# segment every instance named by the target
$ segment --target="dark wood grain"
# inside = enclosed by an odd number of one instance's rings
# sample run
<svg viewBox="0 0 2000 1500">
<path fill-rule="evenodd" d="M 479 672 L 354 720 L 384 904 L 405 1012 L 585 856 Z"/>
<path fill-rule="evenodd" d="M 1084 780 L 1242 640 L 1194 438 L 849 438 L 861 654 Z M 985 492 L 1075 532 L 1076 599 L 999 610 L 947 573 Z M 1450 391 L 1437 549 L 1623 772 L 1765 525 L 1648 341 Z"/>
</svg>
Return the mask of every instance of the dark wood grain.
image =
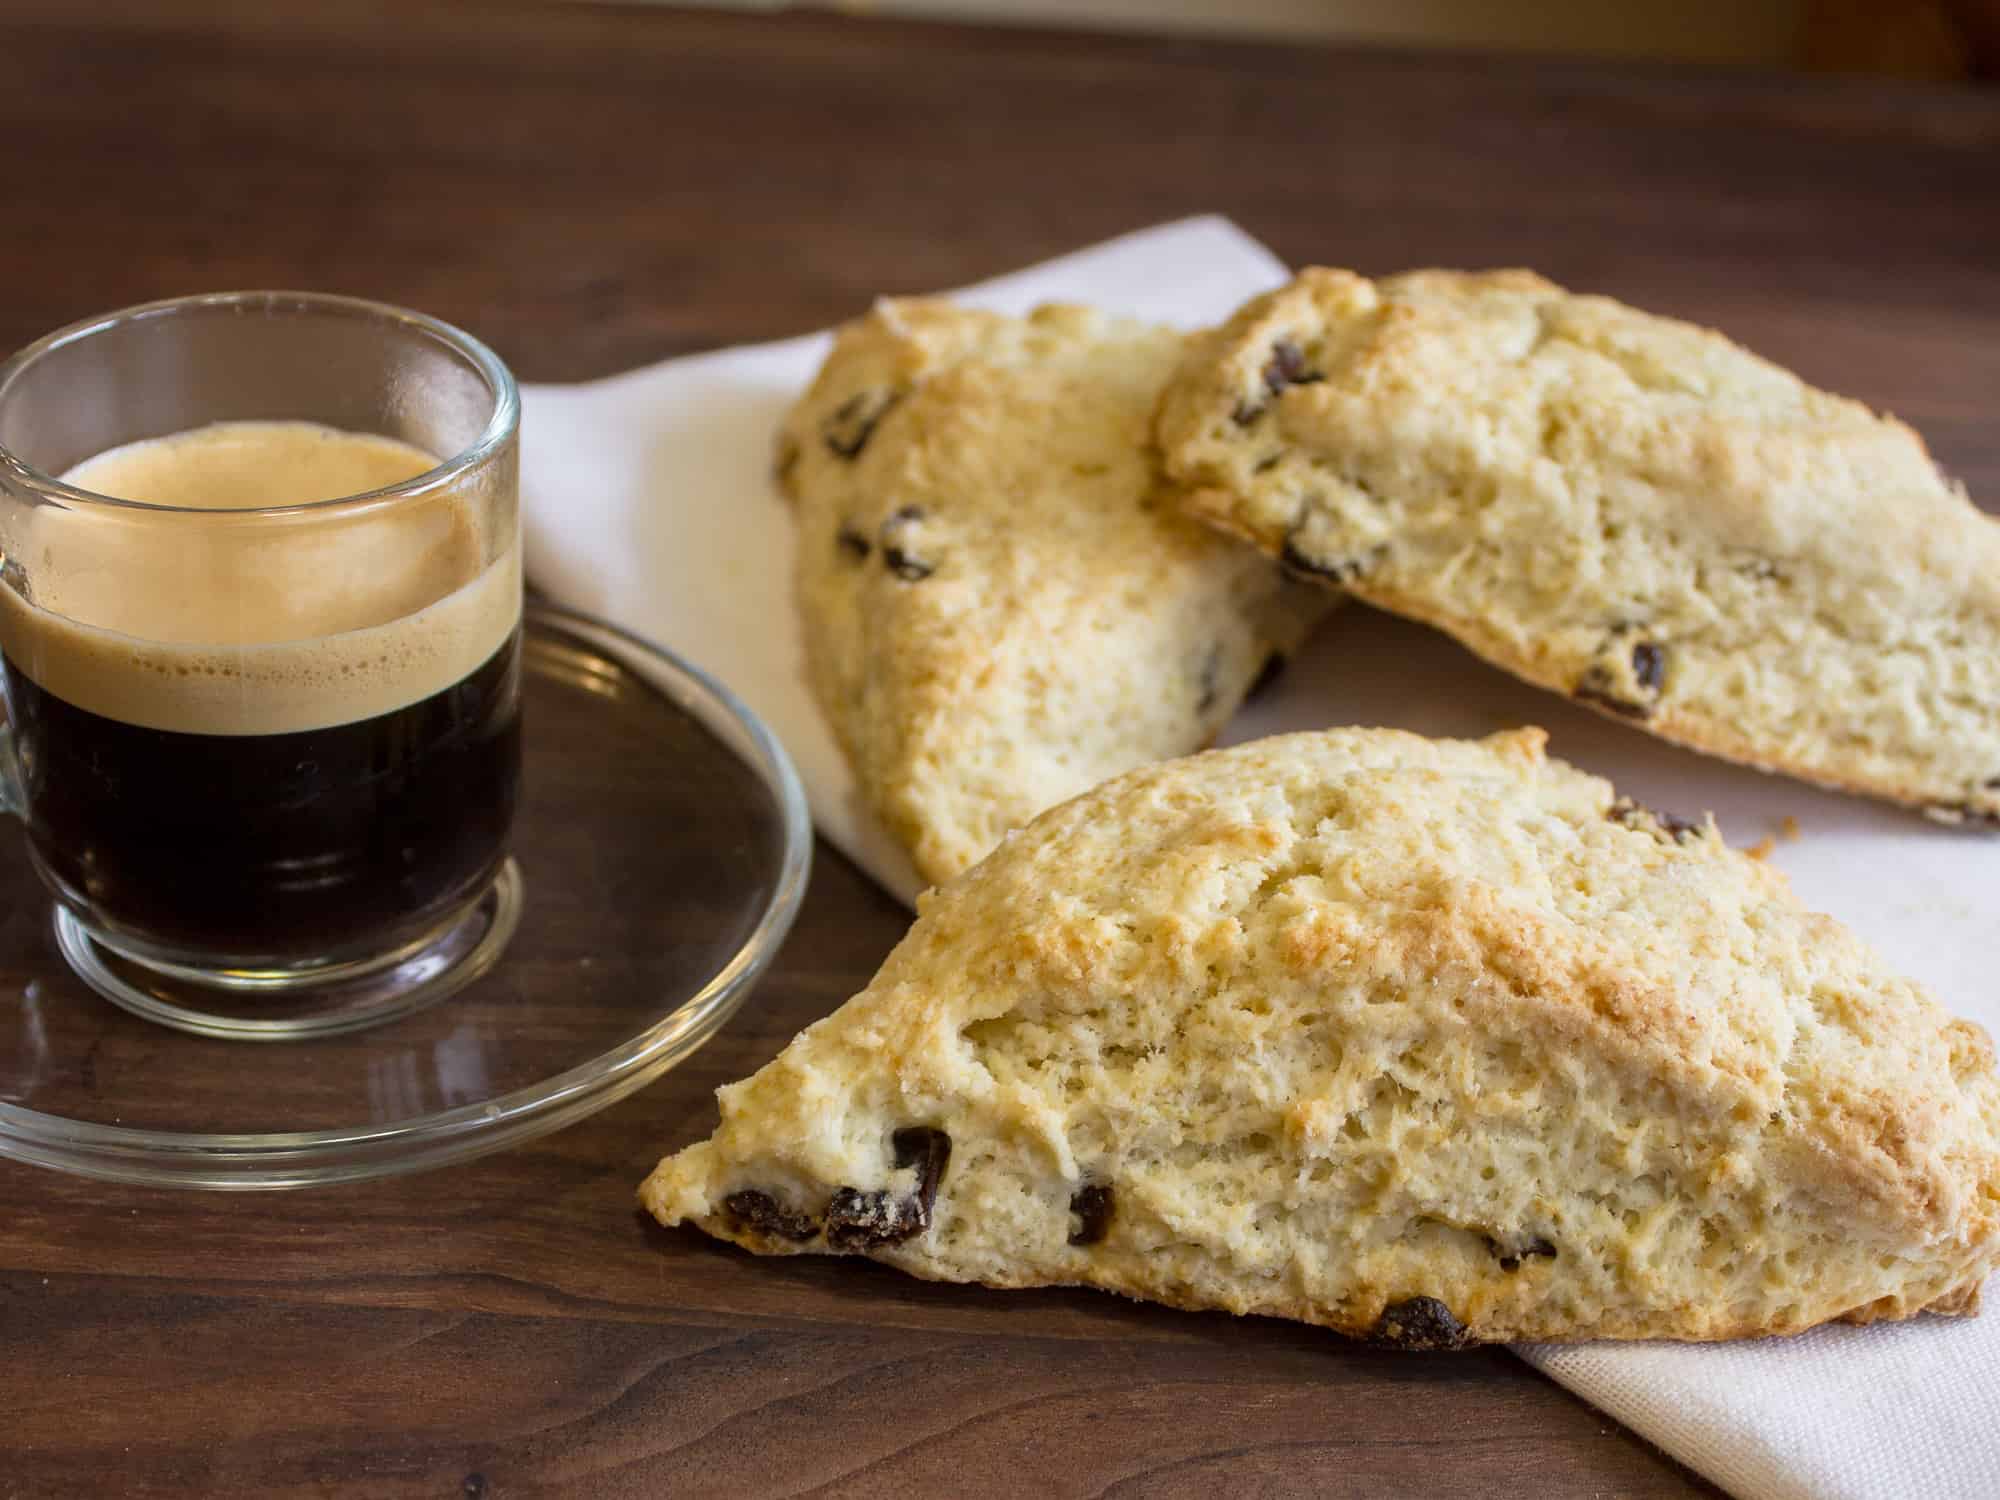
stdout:
<svg viewBox="0 0 2000 1500">
<path fill-rule="evenodd" d="M 1227 211 L 1285 256 L 1361 267 L 1512 262 L 1705 322 L 1915 422 L 1977 494 L 2000 497 L 2000 97 L 1903 86 L 1565 65 L 561 6 L 90 7 L 17 0 L 0 20 L 0 139 L 7 141 L 9 228 L 0 238 L 0 345 L 105 307 L 188 290 L 275 283 L 339 289 L 418 305 L 481 331 L 530 380 L 595 376 L 685 350 L 799 331 L 851 314 L 876 292 L 953 285 L 1125 229 L 1195 211 Z M 657 1087 L 543 1143 L 421 1179 L 256 1200 L 121 1189 L 0 1165 L 0 1496 L 892 1494 L 1679 1496 L 1713 1491 L 1501 1353 L 1400 1359 L 1278 1324 L 1171 1314 L 1080 1293 L 1008 1294 L 926 1285 L 851 1262 L 765 1262 L 640 1220 L 631 1189 L 658 1155 L 709 1128 L 713 1086 L 751 1069 L 861 983 L 902 931 L 904 914 L 828 851 L 779 967 L 721 1039 Z"/>
</svg>

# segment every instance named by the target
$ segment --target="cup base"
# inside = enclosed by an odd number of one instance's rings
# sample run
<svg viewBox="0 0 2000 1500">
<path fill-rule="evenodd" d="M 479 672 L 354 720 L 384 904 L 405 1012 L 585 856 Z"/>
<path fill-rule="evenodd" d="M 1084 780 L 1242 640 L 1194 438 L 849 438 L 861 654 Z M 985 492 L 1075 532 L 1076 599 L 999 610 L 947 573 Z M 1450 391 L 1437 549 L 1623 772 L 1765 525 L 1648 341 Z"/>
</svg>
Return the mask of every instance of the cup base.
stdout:
<svg viewBox="0 0 2000 1500">
<path fill-rule="evenodd" d="M 157 1024 L 208 1037 L 252 1041 L 298 1040 L 357 1030 L 381 1024 L 442 1001 L 487 973 L 501 956 L 521 919 L 522 881 L 517 864 L 510 857 L 485 892 L 440 927 L 397 950 L 362 961 L 305 970 L 199 969 L 155 962 L 121 951 L 113 940 L 93 931 L 65 905 L 55 907 L 54 929 L 58 948 L 73 971 L 105 1000 Z"/>
</svg>

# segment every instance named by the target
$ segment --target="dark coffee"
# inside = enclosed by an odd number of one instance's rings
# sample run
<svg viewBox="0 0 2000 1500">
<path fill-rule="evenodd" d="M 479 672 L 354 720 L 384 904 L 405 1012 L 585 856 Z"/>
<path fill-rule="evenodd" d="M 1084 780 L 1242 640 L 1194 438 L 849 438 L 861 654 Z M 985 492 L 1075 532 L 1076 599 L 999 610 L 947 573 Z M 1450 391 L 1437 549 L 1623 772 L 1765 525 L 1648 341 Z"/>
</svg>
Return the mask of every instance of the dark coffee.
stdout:
<svg viewBox="0 0 2000 1500">
<path fill-rule="evenodd" d="M 391 437 L 288 421 L 219 423 L 104 451 L 68 474 L 80 488 L 142 501 L 154 509 L 48 505 L 13 519 L 8 562 L 32 560 L 0 578 L 0 667 L 21 774 L 21 807 L 37 867 L 84 928 L 136 957 L 203 968 L 302 968 L 385 957 L 457 916 L 490 882 L 504 859 L 518 783 L 521 586 L 518 547 L 491 529 L 511 522 L 449 486 L 380 504 L 365 497 L 431 471 L 432 456 Z M 300 507 L 350 496 L 355 503 L 286 514 L 252 514 L 275 498 Z"/>
<path fill-rule="evenodd" d="M 55 886 L 102 929 L 239 960 L 331 957 L 358 946 L 381 952 L 437 921 L 437 914 L 483 889 L 503 859 L 519 781 L 519 628 L 484 664 L 455 684 L 401 707 L 343 724 L 272 734 L 203 734 L 142 727 L 80 708 L 44 689 L 4 655 L 0 661 L 22 772 L 33 854 Z"/>
</svg>

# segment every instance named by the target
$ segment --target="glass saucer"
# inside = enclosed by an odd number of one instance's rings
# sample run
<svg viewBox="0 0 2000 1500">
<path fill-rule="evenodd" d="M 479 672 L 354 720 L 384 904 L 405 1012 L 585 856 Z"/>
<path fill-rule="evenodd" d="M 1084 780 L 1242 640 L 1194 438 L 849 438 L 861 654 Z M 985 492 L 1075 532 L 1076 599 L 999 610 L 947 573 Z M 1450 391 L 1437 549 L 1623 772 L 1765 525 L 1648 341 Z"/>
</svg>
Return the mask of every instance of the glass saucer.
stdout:
<svg viewBox="0 0 2000 1500">
<path fill-rule="evenodd" d="M 530 604 L 524 641 L 524 784 L 513 849 L 521 889 L 518 928 L 495 964 L 442 1002 L 371 1028 L 261 1044 L 173 1031 L 101 999 L 66 965 L 18 823 L 0 822 L 0 1156 L 110 1180 L 223 1189 L 289 1188 L 412 1172 L 479 1155 L 559 1128 L 623 1098 L 693 1054 L 739 1006 L 787 932 L 804 893 L 813 839 L 802 790 L 783 749 L 739 701 L 697 669 L 614 627 L 550 606 Z"/>
</svg>

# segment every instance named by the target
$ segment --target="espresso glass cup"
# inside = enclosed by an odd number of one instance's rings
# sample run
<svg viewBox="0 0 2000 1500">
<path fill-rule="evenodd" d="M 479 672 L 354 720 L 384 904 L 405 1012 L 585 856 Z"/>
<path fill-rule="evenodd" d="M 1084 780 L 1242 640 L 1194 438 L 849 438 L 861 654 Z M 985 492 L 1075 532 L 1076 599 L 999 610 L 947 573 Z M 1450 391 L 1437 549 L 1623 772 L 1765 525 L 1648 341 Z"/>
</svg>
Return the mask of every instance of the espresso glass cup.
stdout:
<svg viewBox="0 0 2000 1500">
<path fill-rule="evenodd" d="M 356 299 L 282 291 L 194 296 L 127 309 L 55 332 L 0 365 L 0 677 L 8 720 L 0 746 L 0 805 L 24 821 L 30 858 L 55 900 L 55 936 L 72 967 L 101 994 L 155 1019 L 210 1034 L 277 1037 L 355 1028 L 440 998 L 492 965 L 515 925 L 521 892 L 507 849 L 519 785 L 521 584 L 517 471 L 518 390 L 503 363 L 476 339 L 431 317 Z M 158 503 L 89 489 L 108 452 L 184 434 L 224 435 L 249 454 L 250 504 L 214 499 L 195 460 L 158 459 L 200 503 Z M 305 483 L 316 434 L 332 447 L 357 434 L 422 450 L 394 483 L 332 496 Z"/>
</svg>

